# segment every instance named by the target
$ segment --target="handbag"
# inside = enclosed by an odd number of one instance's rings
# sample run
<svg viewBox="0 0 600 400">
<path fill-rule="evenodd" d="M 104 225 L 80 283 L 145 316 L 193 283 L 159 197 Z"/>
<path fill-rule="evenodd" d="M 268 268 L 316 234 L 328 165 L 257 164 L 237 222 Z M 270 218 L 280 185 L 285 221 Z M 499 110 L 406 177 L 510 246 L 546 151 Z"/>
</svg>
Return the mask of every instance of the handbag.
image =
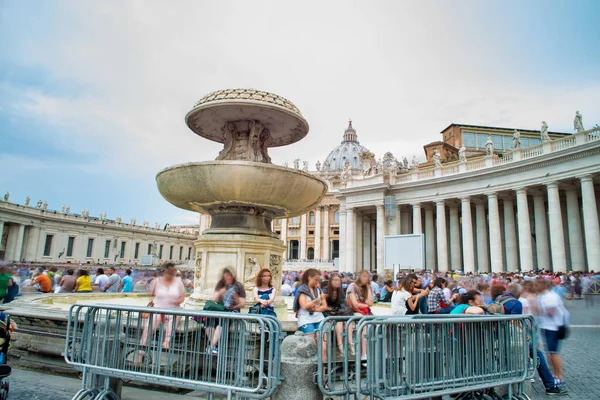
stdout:
<svg viewBox="0 0 600 400">
<path fill-rule="evenodd" d="M 359 313 L 365 316 L 372 315 L 370 307 L 366 306 L 368 307 L 358 308 L 354 309 L 354 311 Z"/>
<path fill-rule="evenodd" d="M 141 318 L 149 318 L 150 314 L 151 313 L 141 313 Z M 154 301 L 152 300 L 145 306 L 148 307 L 154 307 Z"/>
<path fill-rule="evenodd" d="M 251 314 L 261 314 L 261 305 L 262 304 L 258 303 L 253 306 L 249 307 L 249 309 L 248 313 Z"/>
<path fill-rule="evenodd" d="M 226 307 L 222 303 L 218 303 L 212 300 L 207 300 L 205 303 L 203 310 L 206 311 L 223 312 L 227 311 Z"/>
</svg>

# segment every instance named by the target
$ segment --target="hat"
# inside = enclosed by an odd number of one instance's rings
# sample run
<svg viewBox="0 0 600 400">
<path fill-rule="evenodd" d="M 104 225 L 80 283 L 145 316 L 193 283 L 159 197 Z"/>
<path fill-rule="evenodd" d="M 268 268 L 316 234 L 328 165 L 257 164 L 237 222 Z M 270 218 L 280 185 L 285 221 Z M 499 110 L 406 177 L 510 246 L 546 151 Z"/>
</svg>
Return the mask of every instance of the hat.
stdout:
<svg viewBox="0 0 600 400">
<path fill-rule="evenodd" d="M 467 290 L 464 288 L 460 288 L 458 291 L 458 292 L 460 295 L 464 295 L 467 294 Z"/>
</svg>

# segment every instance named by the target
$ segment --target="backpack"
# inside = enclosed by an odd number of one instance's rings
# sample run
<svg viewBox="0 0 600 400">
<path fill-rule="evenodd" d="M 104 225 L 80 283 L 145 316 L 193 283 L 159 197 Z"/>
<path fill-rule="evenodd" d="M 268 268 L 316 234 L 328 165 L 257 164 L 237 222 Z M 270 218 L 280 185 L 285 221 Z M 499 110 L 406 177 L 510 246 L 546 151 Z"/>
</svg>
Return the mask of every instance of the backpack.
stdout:
<svg viewBox="0 0 600 400">
<path fill-rule="evenodd" d="M 514 300 L 514 298 L 507 296 L 506 296 L 500 295 L 502 296 L 498 296 L 497 300 L 496 300 L 488 305 L 487 306 L 485 310 L 487 314 L 493 315 L 497 314 L 501 314 L 501 315 L 505 314 L 505 312 L 504 305 L 509 301 Z"/>
</svg>

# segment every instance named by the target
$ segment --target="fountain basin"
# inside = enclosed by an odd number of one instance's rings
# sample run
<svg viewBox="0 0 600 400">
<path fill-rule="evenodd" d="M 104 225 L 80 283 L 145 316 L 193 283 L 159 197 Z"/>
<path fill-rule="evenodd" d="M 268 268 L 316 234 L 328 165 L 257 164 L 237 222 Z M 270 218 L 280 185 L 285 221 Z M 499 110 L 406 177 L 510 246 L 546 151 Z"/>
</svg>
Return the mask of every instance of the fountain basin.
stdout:
<svg viewBox="0 0 600 400">
<path fill-rule="evenodd" d="M 327 185 L 324 181 L 310 174 L 297 170 L 270 164 L 241 161 L 208 161 L 176 165 L 158 172 L 156 179 L 159 191 L 164 198 L 177 207 L 192 211 L 213 214 L 221 207 L 244 207 L 257 208 L 267 211 L 265 215 L 269 220 L 273 218 L 299 216 L 317 205 L 326 193 Z"/>
</svg>

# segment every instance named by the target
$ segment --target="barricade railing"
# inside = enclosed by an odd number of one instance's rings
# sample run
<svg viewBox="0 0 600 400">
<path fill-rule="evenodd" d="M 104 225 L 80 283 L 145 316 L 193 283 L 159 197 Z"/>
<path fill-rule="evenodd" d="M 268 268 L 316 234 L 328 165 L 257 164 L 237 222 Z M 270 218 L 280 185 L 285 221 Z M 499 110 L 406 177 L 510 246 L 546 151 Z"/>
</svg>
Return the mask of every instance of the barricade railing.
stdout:
<svg viewBox="0 0 600 400">
<path fill-rule="evenodd" d="M 206 392 L 211 399 L 214 394 L 225 395 L 229 398 L 265 398 L 271 396 L 283 379 L 280 374 L 280 352 L 282 336 L 282 325 L 276 318 L 253 314 L 223 313 L 165 308 L 130 307 L 107 305 L 75 305 L 70 307 L 65 348 L 65 361 L 84 373 L 83 388 L 73 399 L 86 398 L 95 392 L 95 399 L 119 399 L 108 387 L 109 377 Z M 104 377 L 100 388 L 97 383 L 99 379 L 90 379 L 94 375 Z"/>
<path fill-rule="evenodd" d="M 522 391 L 524 381 L 533 377 L 538 357 L 531 357 L 530 344 L 535 348 L 534 322 L 532 316 L 417 315 L 401 317 L 328 317 L 322 322 L 318 331 L 319 365 L 316 375 L 318 385 L 325 396 L 343 396 L 348 399 L 366 396 L 389 399 L 415 399 L 459 393 L 485 391 L 498 386 L 508 385 L 510 394 L 512 384 L 519 383 Z M 349 340 L 354 349 L 353 354 L 336 354 L 340 329 L 344 343 Z M 366 360 L 360 357 L 366 353 Z"/>
</svg>

